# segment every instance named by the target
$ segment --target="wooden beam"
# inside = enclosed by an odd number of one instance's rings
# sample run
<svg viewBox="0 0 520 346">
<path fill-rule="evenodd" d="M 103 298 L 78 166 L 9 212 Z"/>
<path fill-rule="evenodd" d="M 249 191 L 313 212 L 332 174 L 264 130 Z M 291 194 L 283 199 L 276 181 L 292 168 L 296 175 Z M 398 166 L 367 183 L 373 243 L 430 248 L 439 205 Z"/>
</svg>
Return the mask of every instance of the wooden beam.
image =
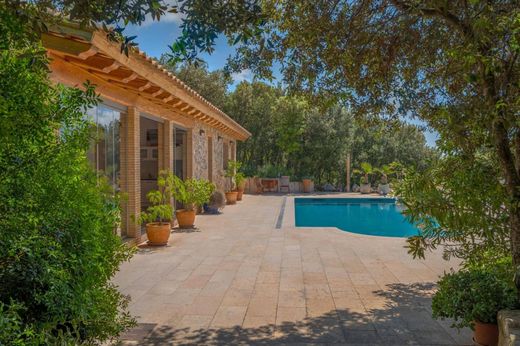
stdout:
<svg viewBox="0 0 520 346">
<path fill-rule="evenodd" d="M 163 89 L 159 89 L 159 90 L 151 94 L 152 97 L 155 97 L 160 95 L 165 92 L 164 91 Z"/>
<path fill-rule="evenodd" d="M 144 91 L 144 90 L 148 89 L 153 86 L 153 84 L 149 82 L 146 83 L 146 84 L 138 88 L 139 91 Z"/>
<path fill-rule="evenodd" d="M 118 62 L 114 61 L 111 65 L 107 66 L 102 69 L 102 72 L 107 73 L 109 73 L 117 69 L 121 66 Z"/>
<path fill-rule="evenodd" d="M 59 55 L 53 54 L 50 65 L 51 69 L 51 79 L 55 82 L 78 88 L 83 89 L 83 83 L 88 79 L 96 85 L 96 92 L 106 99 L 128 107 L 132 106 L 136 106 L 143 111 L 160 117 L 165 119 L 169 119 L 182 125 L 189 128 L 195 126 L 195 120 L 188 117 L 172 107 L 161 102 L 158 106 L 156 102 L 158 99 L 151 99 L 140 94 L 126 85 L 121 84 L 111 83 L 95 74 L 86 70 L 73 65 L 62 59 Z"/>
<path fill-rule="evenodd" d="M 137 73 L 133 72 L 131 75 L 121 80 L 123 83 L 127 83 L 139 77 Z"/>
<path fill-rule="evenodd" d="M 168 103 L 169 102 L 175 98 L 173 95 L 171 95 L 167 96 L 168 97 L 162 99 L 162 100 L 164 103 Z"/>
<path fill-rule="evenodd" d="M 180 98 L 187 101 L 195 107 L 219 120 L 231 128 L 235 129 L 245 136 L 251 135 L 247 130 L 243 129 L 240 125 L 223 113 L 218 111 L 210 105 L 207 101 L 200 98 L 192 92 L 186 87 L 163 71 L 154 66 L 152 62 L 145 58 L 135 51 L 131 51 L 129 56 L 120 53 L 120 44 L 107 40 L 106 35 L 100 31 L 94 31 L 91 41 L 93 45 L 97 47 L 105 54 L 109 56 L 131 70 L 142 76 L 146 76 L 147 79 L 155 84 L 160 86 L 169 93 L 175 95 Z"/>
<path fill-rule="evenodd" d="M 82 60 L 86 60 L 88 58 L 97 54 L 98 53 L 98 49 L 96 47 L 92 46 L 90 49 L 79 54 L 78 53 L 78 58 Z"/>
<path fill-rule="evenodd" d="M 103 68 L 91 65 L 84 61 L 81 61 L 81 62 L 71 58 L 71 57 L 66 56 L 65 55 L 64 60 L 71 64 L 87 70 L 90 72 L 90 71 L 94 71 L 100 74 L 101 78 L 105 75 L 109 78 L 119 78 L 109 74 L 110 72 L 114 70 L 113 66 L 118 65 L 118 67 L 122 67 L 118 63 L 114 62 L 110 65 Z"/>
<path fill-rule="evenodd" d="M 186 103 L 185 102 L 181 100 L 180 100 L 174 104 L 172 105 L 176 108 L 177 108 L 182 105 Z"/>
<path fill-rule="evenodd" d="M 80 54 L 84 53 L 91 54 L 93 46 L 89 43 L 82 42 L 73 40 L 58 36 L 48 34 L 44 33 L 41 38 L 42 38 L 42 43 L 47 49 L 63 53 L 74 56 L 79 57 Z"/>
</svg>

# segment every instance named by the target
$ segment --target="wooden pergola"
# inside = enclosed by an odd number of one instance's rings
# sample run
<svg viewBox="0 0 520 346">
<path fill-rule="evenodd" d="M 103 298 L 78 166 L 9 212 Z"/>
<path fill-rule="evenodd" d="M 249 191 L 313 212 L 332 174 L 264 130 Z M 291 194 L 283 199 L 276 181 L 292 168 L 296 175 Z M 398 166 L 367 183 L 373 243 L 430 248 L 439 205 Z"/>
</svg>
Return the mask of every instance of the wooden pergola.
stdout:
<svg viewBox="0 0 520 346">
<path fill-rule="evenodd" d="M 149 57 L 143 52 L 136 48 L 131 48 L 128 56 L 122 53 L 120 43 L 109 40 L 106 33 L 100 30 L 91 30 L 79 29 L 75 24 L 53 28 L 42 36 L 42 41 L 51 59 L 51 68 L 54 80 L 70 85 L 79 79 L 88 80 L 95 84 L 97 91 L 105 97 L 128 106 L 135 105 L 190 127 L 196 122 L 201 122 L 237 140 L 243 141 L 249 137 L 250 133 L 159 64 L 155 59 Z"/>
</svg>

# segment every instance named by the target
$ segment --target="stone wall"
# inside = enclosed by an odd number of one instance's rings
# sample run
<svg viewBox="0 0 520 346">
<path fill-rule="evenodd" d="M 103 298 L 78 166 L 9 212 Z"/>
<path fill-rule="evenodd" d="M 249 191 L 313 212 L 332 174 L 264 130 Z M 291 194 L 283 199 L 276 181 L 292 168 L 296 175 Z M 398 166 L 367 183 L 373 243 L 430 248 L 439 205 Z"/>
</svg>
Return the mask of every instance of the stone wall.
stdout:
<svg viewBox="0 0 520 346">
<path fill-rule="evenodd" d="M 229 188 L 228 179 L 223 175 L 225 174 L 223 166 L 224 155 L 223 144 L 225 140 L 229 141 L 221 133 L 214 129 L 202 125 L 198 125 L 192 129 L 193 153 L 193 177 L 199 179 L 209 179 L 217 186 L 217 189 L 224 191 Z M 208 138 L 212 137 L 212 177 L 210 178 L 208 173 L 209 167 Z M 205 131 L 201 136 L 200 132 L 201 129 Z"/>
<path fill-rule="evenodd" d="M 201 126 L 193 127 L 192 135 L 193 145 L 192 144 L 193 152 L 193 177 L 199 179 L 208 179 L 208 150 L 207 137 L 208 133 L 206 128 Z M 204 134 L 200 134 L 201 129 L 204 130 Z"/>
<path fill-rule="evenodd" d="M 226 178 L 224 177 L 223 160 L 223 138 L 219 139 L 220 133 L 214 131 L 213 138 L 213 175 L 212 180 L 215 184 L 219 190 L 226 190 Z"/>
</svg>

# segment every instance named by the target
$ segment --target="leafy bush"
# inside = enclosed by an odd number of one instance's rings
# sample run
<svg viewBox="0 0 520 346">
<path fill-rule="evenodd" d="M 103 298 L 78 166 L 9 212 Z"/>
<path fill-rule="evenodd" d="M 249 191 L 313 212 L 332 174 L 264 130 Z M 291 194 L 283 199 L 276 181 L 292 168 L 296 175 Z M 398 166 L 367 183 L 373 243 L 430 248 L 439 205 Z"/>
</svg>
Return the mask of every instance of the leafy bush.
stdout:
<svg viewBox="0 0 520 346">
<path fill-rule="evenodd" d="M 453 326 L 458 328 L 473 327 L 475 321 L 486 323 L 497 323 L 497 312 L 502 309 L 512 309 L 518 306 L 517 294 L 513 282 L 511 270 L 505 269 L 513 267 L 509 261 L 508 267 L 500 266 L 493 268 L 479 268 L 463 269 L 458 272 L 452 272 L 444 275 L 438 283 L 439 289 L 433 298 L 432 303 L 433 317 L 438 318 L 454 318 Z"/>
<path fill-rule="evenodd" d="M 115 232 L 119 211 L 117 202 L 111 189 L 92 169 L 86 159 L 91 123 L 84 118 L 84 110 L 99 101 L 92 87 L 86 84 L 86 91 L 51 85 L 48 78 L 47 61 L 44 50 L 18 16 L 11 15 L 0 5 L 0 159 L 0 284 L 0 345 L 42 345 L 96 343 L 113 338 L 134 323 L 127 311 L 127 300 L 110 281 L 121 262 L 129 258 L 132 251 L 125 246 Z"/>
<path fill-rule="evenodd" d="M 235 177 L 236 184 L 237 188 L 240 188 L 245 181 L 246 180 L 246 176 L 241 172 L 237 172 L 236 176 Z"/>
<path fill-rule="evenodd" d="M 172 221 L 174 211 L 171 202 L 174 186 L 172 178 L 173 174 L 166 171 L 161 171 L 157 180 L 158 190 L 152 190 L 147 193 L 147 198 L 151 204 L 145 212 L 141 212 L 137 220 L 138 224 L 147 223 L 158 222 L 160 223 Z"/>
<path fill-rule="evenodd" d="M 183 181 L 178 177 L 170 173 L 169 178 L 172 182 L 174 199 L 183 204 L 184 208 L 188 210 L 194 210 L 195 207 L 201 207 L 209 201 L 215 189 L 215 185 L 207 180 L 190 178 Z"/>
<path fill-rule="evenodd" d="M 285 175 L 289 173 L 287 168 L 284 167 L 268 164 L 263 166 L 258 169 L 257 175 L 262 178 L 276 178 L 282 175 Z"/>
</svg>

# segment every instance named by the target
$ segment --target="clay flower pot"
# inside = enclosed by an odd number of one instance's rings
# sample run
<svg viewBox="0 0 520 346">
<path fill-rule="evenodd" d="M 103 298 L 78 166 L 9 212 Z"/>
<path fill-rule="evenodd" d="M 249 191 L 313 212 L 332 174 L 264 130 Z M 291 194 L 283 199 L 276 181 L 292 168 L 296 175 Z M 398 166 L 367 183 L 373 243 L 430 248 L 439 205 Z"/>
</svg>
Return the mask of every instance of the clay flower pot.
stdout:
<svg viewBox="0 0 520 346">
<path fill-rule="evenodd" d="M 245 190 L 246 181 L 244 179 L 237 187 L 237 201 L 241 201 L 242 199 L 243 194 Z"/>
<path fill-rule="evenodd" d="M 475 326 L 473 339 L 476 345 L 489 346 L 496 346 L 498 343 L 499 333 L 497 324 L 487 323 L 475 322 Z"/>
<path fill-rule="evenodd" d="M 235 204 L 236 204 L 237 199 L 238 195 L 238 191 L 230 191 L 225 193 L 226 199 L 226 204 L 230 205 Z"/>
<path fill-rule="evenodd" d="M 312 180 L 310 179 L 304 179 L 302 180 L 304 193 L 310 193 L 311 191 L 311 186 Z"/>
<path fill-rule="evenodd" d="M 193 228 L 196 215 L 196 214 L 195 210 L 180 209 L 176 211 L 176 215 L 179 226 L 179 228 Z"/>
<path fill-rule="evenodd" d="M 149 245 L 157 246 L 166 245 L 169 239 L 171 230 L 171 224 L 166 222 L 156 222 L 152 223 L 146 223 L 146 232 L 148 240 Z"/>
</svg>

